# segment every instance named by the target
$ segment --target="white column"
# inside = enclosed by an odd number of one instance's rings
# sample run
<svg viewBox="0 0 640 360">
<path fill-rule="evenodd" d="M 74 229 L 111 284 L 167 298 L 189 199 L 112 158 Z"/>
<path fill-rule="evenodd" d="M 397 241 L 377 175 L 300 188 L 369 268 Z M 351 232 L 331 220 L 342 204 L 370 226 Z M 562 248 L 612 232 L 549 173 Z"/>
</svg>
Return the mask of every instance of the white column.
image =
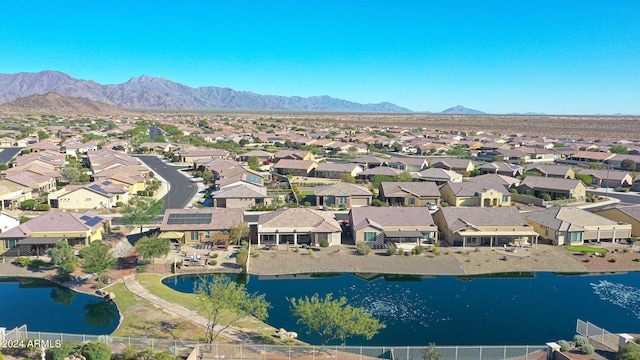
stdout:
<svg viewBox="0 0 640 360">
<path fill-rule="evenodd" d="M 279 233 L 276 233 L 275 235 L 276 245 L 279 245 Z"/>
<path fill-rule="evenodd" d="M 297 246 L 298 245 L 297 240 L 297 233 L 295 233 L 293 234 L 294 238 L 294 246 Z"/>
<path fill-rule="evenodd" d="M 613 227 L 612 234 L 612 242 L 615 243 L 616 241 L 615 231 L 615 227 Z"/>
</svg>

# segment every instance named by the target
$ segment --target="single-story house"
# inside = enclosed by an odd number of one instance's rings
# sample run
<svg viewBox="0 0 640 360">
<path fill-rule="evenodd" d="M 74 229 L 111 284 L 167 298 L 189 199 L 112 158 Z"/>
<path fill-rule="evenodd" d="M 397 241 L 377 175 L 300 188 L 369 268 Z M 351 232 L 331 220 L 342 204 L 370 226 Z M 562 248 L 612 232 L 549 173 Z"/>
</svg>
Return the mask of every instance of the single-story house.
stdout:
<svg viewBox="0 0 640 360">
<path fill-rule="evenodd" d="M 469 173 L 475 169 L 475 167 L 472 161 L 468 159 L 448 158 L 446 159 L 436 160 L 432 161 L 431 165 L 435 168 L 445 169 L 446 170 L 458 172 Z"/>
<path fill-rule="evenodd" d="M 247 162 L 250 157 L 256 157 L 260 163 L 264 162 L 265 161 L 272 161 L 274 157 L 274 153 L 266 152 L 268 151 L 258 150 L 253 150 L 242 154 L 238 156 L 238 159 L 243 162 Z"/>
<path fill-rule="evenodd" d="M 627 206 L 619 205 L 615 205 L 599 210 L 593 212 L 596 214 L 605 217 L 616 222 L 623 222 L 632 225 L 631 236 L 636 237 L 640 237 L 640 205 L 633 205 Z"/>
<path fill-rule="evenodd" d="M 32 194 L 29 188 L 8 182 L 9 181 L 0 180 L 0 210 L 4 211 L 6 209 L 13 209 L 17 207 L 20 202 L 27 200 L 32 199 Z"/>
<path fill-rule="evenodd" d="M 257 232 L 257 245 L 270 245 L 289 244 L 296 246 L 300 244 L 315 245 L 319 244 L 323 240 L 328 241 L 329 245 L 340 245 L 341 241 L 342 228 L 339 223 L 335 219 L 332 213 L 304 208 L 290 208 L 288 209 L 281 209 L 268 213 L 260 215 L 258 219 Z"/>
<path fill-rule="evenodd" d="M 351 231 L 356 242 L 365 242 L 373 246 L 381 245 L 387 242 L 391 242 L 398 246 L 406 247 L 410 249 L 417 245 L 430 244 L 438 240 L 438 230 L 428 209 L 423 207 L 361 207 L 359 208 L 352 208 L 349 214 Z"/>
<path fill-rule="evenodd" d="M 373 194 L 366 187 L 349 183 L 340 182 L 335 184 L 328 185 L 316 186 L 314 189 L 316 200 L 316 205 L 320 206 L 335 207 L 344 207 L 346 208 L 371 205 Z"/>
<path fill-rule="evenodd" d="M 290 174 L 294 176 L 308 176 L 319 166 L 316 162 L 309 160 L 298 160 L 282 159 L 275 164 L 273 168 L 278 174 L 285 175 Z"/>
<path fill-rule="evenodd" d="M 315 160 L 315 155 L 309 151 L 299 150 L 281 150 L 274 154 L 274 161 L 277 162 L 284 159 L 293 160 Z"/>
<path fill-rule="evenodd" d="M 360 165 L 365 170 L 374 168 L 382 166 L 388 166 L 389 159 L 380 158 L 372 155 L 367 155 L 354 159 L 352 162 Z"/>
<path fill-rule="evenodd" d="M 379 189 L 379 199 L 386 202 L 391 206 L 426 206 L 427 203 L 431 203 L 440 204 L 440 192 L 436 184 L 432 182 L 381 182 Z"/>
<path fill-rule="evenodd" d="M 561 198 L 569 199 L 574 198 L 578 201 L 585 201 L 586 197 L 586 187 L 581 180 L 550 178 L 531 176 L 527 176 L 520 184 L 517 188 L 519 194 L 531 195 L 540 198 L 542 194 L 549 194 L 553 200 Z"/>
<path fill-rule="evenodd" d="M 48 200 L 52 207 L 66 210 L 79 209 L 110 209 L 117 206 L 119 203 L 126 204 L 130 198 L 129 188 L 125 185 L 120 183 L 115 183 L 109 180 L 102 180 L 96 182 L 80 185 L 68 185 L 60 191 L 49 193 Z"/>
<path fill-rule="evenodd" d="M 516 177 L 523 174 L 523 167 L 517 165 L 504 162 L 491 162 L 478 166 L 477 169 L 480 170 L 481 174 L 496 174 L 508 176 L 512 177 Z"/>
<path fill-rule="evenodd" d="M 214 208 L 237 208 L 250 209 L 254 206 L 261 206 L 265 204 L 265 199 L 268 198 L 266 188 L 260 186 L 243 183 L 242 184 L 223 188 L 210 194 L 212 199 Z"/>
<path fill-rule="evenodd" d="M 629 172 L 623 171 L 604 170 L 588 169 L 582 169 L 579 173 L 590 175 L 593 181 L 592 184 L 585 184 L 588 185 L 594 185 L 598 187 L 607 187 L 611 188 L 622 187 L 631 187 L 633 183 L 633 178 Z"/>
<path fill-rule="evenodd" d="M 525 168 L 524 173 L 536 173 L 543 177 L 559 178 L 568 179 L 575 179 L 575 172 L 571 166 L 557 165 L 530 165 Z"/>
<path fill-rule="evenodd" d="M 315 169 L 314 173 L 314 177 L 322 178 L 326 178 L 339 179 L 341 175 L 345 174 L 353 176 L 355 178 L 358 174 L 362 172 L 363 170 L 359 165 L 351 163 L 352 164 L 342 164 L 323 162 L 318 165 Z"/>
<path fill-rule="evenodd" d="M 442 200 L 455 207 L 465 206 L 470 207 L 498 207 L 511 205 L 511 194 L 507 189 L 504 184 L 497 182 L 448 182 L 440 188 Z"/>
<path fill-rule="evenodd" d="M 454 171 L 439 168 L 429 168 L 413 174 L 414 179 L 425 182 L 433 182 L 438 185 L 441 185 L 448 182 L 462 182 L 464 176 Z"/>
<path fill-rule="evenodd" d="M 543 238 L 552 241 L 554 245 L 581 245 L 587 242 L 598 241 L 609 241 L 616 242 L 616 239 L 628 239 L 631 235 L 632 226 L 626 223 L 614 221 L 591 212 L 573 207 L 554 207 L 549 209 L 538 211 L 527 212 L 523 214 L 528 224 L 532 225 L 535 231 Z"/>
<path fill-rule="evenodd" d="M 4 212 L 0 212 L 0 233 L 4 233 L 20 225 L 20 220 Z M 0 253 L 4 252 L 5 248 L 5 241 L 0 241 Z"/>
<path fill-rule="evenodd" d="M 380 166 L 365 170 L 359 173 L 356 177 L 358 179 L 366 179 L 370 181 L 376 176 L 379 175 L 386 176 L 390 178 L 393 178 L 398 175 L 404 172 L 404 171 L 396 169 L 386 166 Z"/>
<path fill-rule="evenodd" d="M 168 238 L 182 245 L 187 244 L 196 244 L 200 242 L 212 242 L 218 246 L 227 246 L 230 236 L 230 231 L 232 227 L 243 222 L 243 209 L 239 208 L 205 208 L 201 209 L 167 209 L 164 214 L 162 223 L 160 227 L 161 237 Z M 162 236 L 166 233 L 170 233 L 172 237 Z"/>
<path fill-rule="evenodd" d="M 196 149 L 194 150 L 189 150 L 179 151 L 175 154 L 179 156 L 180 161 L 188 165 L 193 165 L 197 160 L 216 158 L 225 159 L 229 158 L 230 154 L 228 151 L 221 149 Z"/>
<path fill-rule="evenodd" d="M 442 207 L 432 216 L 440 231 L 440 238 L 452 246 L 505 246 L 512 243 L 516 244 L 537 243 L 538 234 L 534 230 L 532 226 L 528 224 L 516 208 L 512 207 L 495 207 L 491 208 L 469 207 Z"/>
<path fill-rule="evenodd" d="M 428 162 L 426 158 L 402 157 L 392 157 L 389 161 L 389 167 L 408 172 L 418 172 L 427 168 L 428 166 Z"/>
<path fill-rule="evenodd" d="M 77 248 L 87 246 L 93 241 L 103 239 L 105 234 L 110 230 L 111 219 L 100 217 L 97 213 L 91 212 L 82 213 L 74 212 L 49 212 L 36 217 L 5 232 L 0 233 L 0 242 L 4 242 L 4 248 L 8 250 L 17 249 L 11 256 L 29 255 L 31 248 L 36 248 L 36 254 L 43 254 L 47 248 L 52 247 L 58 240 L 65 239 L 71 245 Z"/>
</svg>

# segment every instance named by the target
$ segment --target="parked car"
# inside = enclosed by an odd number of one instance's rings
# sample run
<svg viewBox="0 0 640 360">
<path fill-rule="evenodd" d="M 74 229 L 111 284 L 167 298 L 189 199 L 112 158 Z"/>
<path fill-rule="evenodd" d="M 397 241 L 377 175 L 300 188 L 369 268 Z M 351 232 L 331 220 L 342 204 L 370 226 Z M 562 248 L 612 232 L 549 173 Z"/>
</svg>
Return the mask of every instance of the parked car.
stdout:
<svg viewBox="0 0 640 360">
<path fill-rule="evenodd" d="M 438 209 L 438 208 L 436 204 L 432 202 L 428 202 L 426 205 L 429 211 L 437 211 Z"/>
</svg>

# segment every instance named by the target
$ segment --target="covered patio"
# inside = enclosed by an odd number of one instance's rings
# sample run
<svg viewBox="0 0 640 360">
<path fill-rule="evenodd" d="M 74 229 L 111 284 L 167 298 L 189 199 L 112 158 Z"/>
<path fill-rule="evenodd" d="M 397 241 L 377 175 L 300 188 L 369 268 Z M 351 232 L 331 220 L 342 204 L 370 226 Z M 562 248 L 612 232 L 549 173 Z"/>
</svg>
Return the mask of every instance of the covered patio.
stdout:
<svg viewBox="0 0 640 360">
<path fill-rule="evenodd" d="M 467 246 L 488 246 L 492 248 L 495 246 L 503 247 L 508 246 L 526 246 L 531 243 L 534 247 L 537 247 L 538 241 L 538 234 L 533 231 L 510 231 L 506 230 L 486 231 L 475 231 L 468 229 L 466 230 L 454 232 L 454 246 L 462 246 L 463 248 Z"/>
</svg>

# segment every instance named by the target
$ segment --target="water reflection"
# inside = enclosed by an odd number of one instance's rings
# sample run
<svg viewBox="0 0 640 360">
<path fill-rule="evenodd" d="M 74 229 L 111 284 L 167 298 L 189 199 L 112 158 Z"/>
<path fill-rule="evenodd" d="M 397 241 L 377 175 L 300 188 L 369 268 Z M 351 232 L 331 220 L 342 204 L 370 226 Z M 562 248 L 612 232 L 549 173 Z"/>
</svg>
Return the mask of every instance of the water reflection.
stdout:
<svg viewBox="0 0 640 360">
<path fill-rule="evenodd" d="M 70 306 L 74 299 L 76 294 L 75 291 L 71 290 L 67 288 L 55 288 L 51 290 L 50 298 L 56 303 L 65 306 Z"/>
<path fill-rule="evenodd" d="M 90 327 L 98 329 L 108 329 L 113 327 L 115 322 L 119 317 L 118 311 L 116 307 L 113 303 L 102 301 L 91 301 L 84 306 L 85 313 L 84 320 L 86 324 Z"/>
</svg>

